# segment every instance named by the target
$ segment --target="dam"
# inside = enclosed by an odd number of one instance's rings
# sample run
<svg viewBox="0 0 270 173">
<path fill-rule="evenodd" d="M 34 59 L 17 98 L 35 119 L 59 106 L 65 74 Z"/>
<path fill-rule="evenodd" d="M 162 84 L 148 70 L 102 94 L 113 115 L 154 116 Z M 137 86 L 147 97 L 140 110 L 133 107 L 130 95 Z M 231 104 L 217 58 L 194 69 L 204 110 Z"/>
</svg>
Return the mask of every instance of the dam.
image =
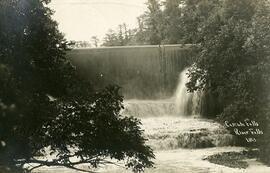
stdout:
<svg viewBox="0 0 270 173">
<path fill-rule="evenodd" d="M 122 94 L 126 100 L 136 99 L 139 100 L 152 100 L 169 99 L 173 97 L 181 97 L 181 94 L 175 95 L 177 89 L 186 94 L 185 87 L 185 83 L 182 82 L 182 88 L 177 88 L 180 78 L 180 74 L 193 62 L 192 57 L 194 53 L 190 44 L 176 44 L 172 45 L 154 45 L 132 46 L 124 46 L 74 49 L 67 52 L 67 56 L 75 66 L 79 72 L 81 76 L 89 81 L 94 90 L 99 90 L 111 84 L 120 85 Z M 219 106 L 217 100 L 206 93 L 202 96 L 200 109 L 201 114 L 207 117 L 211 117 L 213 115 L 219 110 Z M 184 102 L 192 103 L 192 100 L 183 100 L 179 98 L 177 103 Z M 181 109 L 180 111 L 185 111 L 190 113 L 191 109 L 187 110 Z"/>
<path fill-rule="evenodd" d="M 171 97 L 174 93 L 176 89 L 180 72 L 190 63 L 190 59 L 192 52 L 190 48 L 192 45 L 156 45 L 134 46 L 108 47 L 81 49 L 77 49 L 67 52 L 67 56 L 70 58 L 81 74 L 85 78 L 92 82 L 94 89 L 101 89 L 110 84 L 116 84 L 122 87 L 122 93 L 126 99 L 163 99 Z"/>
</svg>

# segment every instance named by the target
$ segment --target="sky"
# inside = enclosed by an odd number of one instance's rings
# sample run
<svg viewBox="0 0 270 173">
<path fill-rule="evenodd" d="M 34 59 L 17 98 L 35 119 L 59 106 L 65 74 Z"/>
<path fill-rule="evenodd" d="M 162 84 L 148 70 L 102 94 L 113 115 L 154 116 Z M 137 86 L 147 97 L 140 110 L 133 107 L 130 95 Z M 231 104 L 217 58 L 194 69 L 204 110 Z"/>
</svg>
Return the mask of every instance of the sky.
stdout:
<svg viewBox="0 0 270 173">
<path fill-rule="evenodd" d="M 59 24 L 59 28 L 61 32 L 63 32 L 68 40 L 85 41 L 90 41 L 92 36 L 98 36 L 98 38 L 102 40 L 106 32 L 111 28 L 116 29 L 119 24 L 126 23 L 129 28 L 133 28 L 137 26 L 137 17 L 142 14 L 146 9 L 145 0 L 52 0 L 50 6 L 55 12 L 53 17 Z"/>
</svg>

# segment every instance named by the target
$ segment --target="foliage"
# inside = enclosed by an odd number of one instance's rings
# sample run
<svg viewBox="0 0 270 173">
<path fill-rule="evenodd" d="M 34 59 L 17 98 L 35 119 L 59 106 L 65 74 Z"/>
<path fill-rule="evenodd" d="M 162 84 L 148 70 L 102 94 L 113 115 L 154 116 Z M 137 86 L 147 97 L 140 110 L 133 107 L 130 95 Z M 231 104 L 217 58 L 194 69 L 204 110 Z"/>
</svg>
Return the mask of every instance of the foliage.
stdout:
<svg viewBox="0 0 270 173">
<path fill-rule="evenodd" d="M 100 41 L 97 36 L 92 36 L 91 38 L 91 42 L 92 41 L 94 46 L 97 47 L 98 47 L 98 45 Z"/>
<path fill-rule="evenodd" d="M 0 5 L 0 120 L 0 172 L 10 172 L 23 171 L 29 163 L 36 163 L 37 167 L 44 166 L 63 166 L 78 170 L 77 165 L 83 163 L 89 164 L 90 168 L 112 162 L 106 159 L 126 160 L 126 166 L 136 171 L 140 171 L 147 167 L 151 167 L 153 163 L 149 161 L 154 157 L 152 150 L 145 144 L 139 120 L 121 116 L 120 111 L 123 107 L 122 103 L 123 99 L 119 94 L 119 88 L 114 86 L 99 92 L 93 92 L 89 84 L 78 77 L 76 70 L 65 56 L 65 52 L 69 45 L 57 28 L 57 23 L 51 19 L 52 12 L 48 7 L 49 0 L 1 0 Z M 47 157 L 50 152 L 54 160 L 45 160 L 37 156 L 43 156 Z M 75 162 L 73 157 L 78 157 Z M 28 166 L 29 170 L 34 169 Z"/>
<path fill-rule="evenodd" d="M 190 82 L 186 84 L 190 91 L 203 90 L 218 96 L 218 98 L 222 103 L 222 107 L 219 118 L 236 122 L 244 120 L 248 118 L 252 120 L 257 120 L 265 133 L 259 144 L 262 146 L 261 151 L 269 147 L 269 120 L 270 106 L 269 108 L 270 99 L 269 95 L 270 75 L 270 59 L 269 48 L 270 44 L 269 39 L 270 35 L 269 30 L 270 9 L 268 1 L 260 0 L 222 0 L 214 8 L 201 23 L 198 33 L 194 42 L 197 43 L 198 54 L 195 59 L 195 62 L 189 72 Z M 265 151 L 263 156 L 267 157 Z M 191 37 L 195 34 L 190 33 Z"/>
<path fill-rule="evenodd" d="M 123 46 L 131 44 L 132 41 L 130 40 L 134 37 L 133 36 L 134 31 L 130 29 L 128 29 L 126 24 L 125 23 L 118 25 L 118 29 L 117 31 L 110 29 L 109 30 L 106 34 L 102 45 L 105 46 Z"/>
<path fill-rule="evenodd" d="M 131 36 L 131 42 L 128 44 L 137 45 L 142 45 L 149 44 L 153 45 L 164 44 L 195 43 L 196 43 L 197 33 L 200 32 L 204 20 L 209 17 L 210 12 L 215 10 L 215 6 L 219 5 L 219 0 L 166 0 L 161 2 L 158 0 L 148 0 L 146 4 L 148 9 L 142 15 L 138 17 L 138 27 L 132 30 L 135 32 Z M 110 33 L 111 38 L 116 38 L 116 33 L 114 37 L 112 33 Z M 105 37 L 108 38 L 108 36 Z"/>
<path fill-rule="evenodd" d="M 145 38 L 149 40 L 146 40 L 151 44 L 156 45 L 160 44 L 163 38 L 162 29 L 163 24 L 163 20 L 162 13 L 159 1 L 155 0 L 148 0 L 147 5 L 148 11 L 146 11 L 145 16 L 145 23 L 146 27 L 145 31 L 147 36 L 149 36 Z"/>
<path fill-rule="evenodd" d="M 77 41 L 73 40 L 69 42 L 69 46 L 71 49 L 76 48 L 88 48 L 92 47 L 91 43 L 88 41 Z M 94 45 L 95 47 L 95 42 L 93 43 Z"/>
<path fill-rule="evenodd" d="M 200 43 L 200 38 L 199 40 L 201 32 L 205 24 L 204 22 L 209 18 L 211 14 L 216 12 L 217 11 L 216 7 L 220 5 L 220 0 L 186 0 L 182 1 L 182 10 L 180 22 L 182 35 L 180 39 L 181 39 L 182 43 L 194 43 L 192 44 Z"/>
<path fill-rule="evenodd" d="M 138 27 L 134 29 L 127 29 L 127 27 L 125 23 L 119 26 L 117 31 L 110 29 L 106 35 L 104 39 L 103 47 L 104 46 L 114 46 L 137 45 L 142 45 L 149 44 L 156 45 L 161 44 L 162 41 L 164 36 L 164 26 L 163 13 L 161 9 L 161 5 L 158 0 L 148 0 L 146 4 L 147 6 L 147 11 L 143 14 L 137 18 L 138 22 Z"/>
<path fill-rule="evenodd" d="M 164 23 L 164 38 L 163 42 L 167 43 L 172 44 L 180 43 L 183 37 L 182 26 L 182 17 L 181 17 L 183 13 L 181 8 L 180 7 L 182 4 L 181 0 L 166 0 L 164 3 L 164 9 L 163 13 Z"/>
</svg>

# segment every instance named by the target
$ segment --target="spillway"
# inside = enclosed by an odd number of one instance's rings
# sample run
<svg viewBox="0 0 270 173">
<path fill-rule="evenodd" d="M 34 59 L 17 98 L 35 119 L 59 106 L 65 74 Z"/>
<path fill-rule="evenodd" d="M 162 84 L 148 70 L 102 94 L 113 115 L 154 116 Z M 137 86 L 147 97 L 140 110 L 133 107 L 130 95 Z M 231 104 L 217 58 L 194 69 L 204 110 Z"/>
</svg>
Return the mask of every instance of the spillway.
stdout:
<svg viewBox="0 0 270 173">
<path fill-rule="evenodd" d="M 122 93 L 126 99 L 161 99 L 169 98 L 173 95 L 177 86 L 179 74 L 189 63 L 192 52 L 189 45 L 146 45 L 144 46 L 128 46 L 81 49 L 77 49 L 67 52 L 67 55 L 83 77 L 90 81 L 95 89 L 101 89 L 110 84 L 116 84 L 122 87 Z"/>
</svg>

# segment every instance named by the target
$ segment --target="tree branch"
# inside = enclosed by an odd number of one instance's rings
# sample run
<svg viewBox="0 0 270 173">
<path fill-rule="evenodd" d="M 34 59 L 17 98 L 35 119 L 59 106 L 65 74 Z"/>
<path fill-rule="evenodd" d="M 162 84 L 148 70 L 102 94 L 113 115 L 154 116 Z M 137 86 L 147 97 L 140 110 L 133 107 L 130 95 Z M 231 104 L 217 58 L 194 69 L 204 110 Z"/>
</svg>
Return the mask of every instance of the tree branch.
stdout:
<svg viewBox="0 0 270 173">
<path fill-rule="evenodd" d="M 95 173 L 95 172 L 83 169 L 82 169 L 75 167 L 77 165 L 89 163 L 93 162 L 94 161 L 89 159 L 81 160 L 76 162 L 64 163 L 59 163 L 60 159 L 55 160 L 51 161 L 45 160 L 31 159 L 26 160 L 16 161 L 16 163 L 21 164 L 27 164 L 31 163 L 38 164 L 40 165 L 35 166 L 28 170 L 31 172 L 35 169 L 45 166 L 49 166 L 47 167 L 54 166 L 61 166 L 72 169 L 78 171 L 90 173 Z M 126 168 L 114 162 L 109 161 L 104 159 L 97 159 L 97 162 L 101 164 L 111 164 L 124 168 Z"/>
<path fill-rule="evenodd" d="M 126 168 L 125 167 L 114 162 L 108 161 L 104 159 L 100 160 L 104 162 L 99 162 L 105 164 L 110 164 L 115 165 L 122 168 Z"/>
<path fill-rule="evenodd" d="M 83 172 L 92 173 L 97 173 L 95 172 L 83 169 L 77 168 L 73 166 L 69 165 L 65 166 L 65 167 L 79 171 Z"/>
<path fill-rule="evenodd" d="M 79 162 L 68 164 L 61 163 L 54 161 L 40 160 L 34 159 L 31 159 L 23 161 L 18 161 L 16 162 L 20 164 L 35 163 L 40 165 L 35 166 L 28 170 L 31 171 L 40 167 L 46 166 L 50 167 L 51 166 L 62 166 L 68 168 L 73 169 L 77 171 L 85 172 L 90 173 L 95 173 L 95 172 L 83 169 L 77 168 L 74 166 L 72 165 L 77 165 L 86 163 L 90 163 L 86 161 L 84 162 Z"/>
<path fill-rule="evenodd" d="M 28 170 L 29 172 L 33 171 L 33 170 L 38 168 L 41 167 L 46 166 L 44 165 L 40 164 L 36 166 L 35 166 Z"/>
</svg>

